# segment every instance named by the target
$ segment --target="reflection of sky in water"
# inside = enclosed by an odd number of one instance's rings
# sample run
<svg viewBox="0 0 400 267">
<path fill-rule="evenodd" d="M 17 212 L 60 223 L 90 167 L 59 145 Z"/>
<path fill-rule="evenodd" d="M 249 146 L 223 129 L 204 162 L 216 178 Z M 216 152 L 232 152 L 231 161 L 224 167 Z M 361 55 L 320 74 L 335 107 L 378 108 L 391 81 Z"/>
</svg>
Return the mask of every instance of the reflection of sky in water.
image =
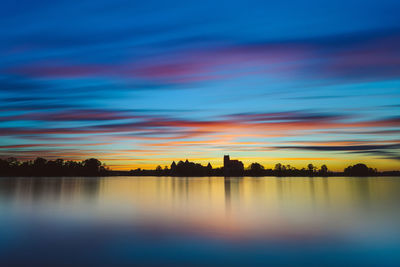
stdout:
<svg viewBox="0 0 400 267">
<path fill-rule="evenodd" d="M 124 178 L 117 177 L 97 179 L 89 178 L 0 179 L 0 260 L 28 263 L 102 263 L 197 264 L 216 264 L 220 263 L 244 265 L 330 263 L 334 265 L 347 264 L 397 265 L 400 261 L 400 217 L 398 213 L 400 182 L 399 178 L 260 178 L 226 179 L 218 177 L 210 178 Z"/>
</svg>

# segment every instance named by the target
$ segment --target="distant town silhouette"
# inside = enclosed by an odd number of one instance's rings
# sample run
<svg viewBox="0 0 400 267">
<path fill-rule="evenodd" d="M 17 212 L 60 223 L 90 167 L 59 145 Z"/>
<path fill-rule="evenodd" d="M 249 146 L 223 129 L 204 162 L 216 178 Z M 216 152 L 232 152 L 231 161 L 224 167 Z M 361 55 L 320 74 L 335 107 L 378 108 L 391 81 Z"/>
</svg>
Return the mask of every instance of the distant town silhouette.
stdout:
<svg viewBox="0 0 400 267">
<path fill-rule="evenodd" d="M 119 171 L 110 169 L 98 159 L 92 158 L 81 161 L 64 161 L 63 159 L 49 160 L 39 157 L 32 161 L 30 160 L 22 162 L 13 157 L 5 159 L 0 159 L 0 176 L 94 176 L 115 176 L 119 175 L 138 176 L 176 176 L 183 177 L 206 176 L 217 176 L 234 177 L 251 176 L 255 177 L 260 176 L 273 176 L 282 177 L 287 176 L 310 177 L 321 176 L 319 177 L 336 176 L 384 176 L 399 175 L 400 171 L 388 171 L 380 172 L 361 163 L 346 167 L 343 172 L 338 172 L 330 171 L 326 165 L 323 165 L 319 168 L 310 163 L 304 168 L 298 169 L 290 165 L 286 165 L 279 163 L 275 164 L 274 169 L 267 169 L 262 165 L 256 162 L 250 164 L 246 169 L 240 160 L 231 160 L 229 155 L 225 155 L 223 159 L 223 167 L 213 168 L 209 162 L 206 166 L 186 160 L 181 160 L 176 164 L 174 160 L 171 165 L 163 168 L 159 165 L 154 169 L 143 169 L 139 168 L 131 171 Z"/>
</svg>

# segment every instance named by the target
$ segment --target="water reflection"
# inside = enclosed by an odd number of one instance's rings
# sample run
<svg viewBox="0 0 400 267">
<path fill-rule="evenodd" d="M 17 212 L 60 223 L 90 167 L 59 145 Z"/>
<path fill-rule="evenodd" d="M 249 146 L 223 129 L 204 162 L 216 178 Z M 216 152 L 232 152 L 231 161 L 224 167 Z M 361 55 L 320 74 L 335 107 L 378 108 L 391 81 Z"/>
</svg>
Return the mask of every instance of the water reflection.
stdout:
<svg viewBox="0 0 400 267">
<path fill-rule="evenodd" d="M 207 215 L 209 220 L 215 216 L 219 217 L 227 215 L 237 216 L 241 217 L 244 213 L 251 218 L 263 216 L 259 213 L 268 213 L 269 218 L 278 214 L 295 212 L 291 209 L 302 210 L 303 213 L 338 213 L 379 211 L 379 208 L 390 209 L 399 198 L 400 186 L 400 179 L 394 178 L 264 178 L 226 178 L 218 177 L 196 178 L 148 177 L 78 178 L 8 178 L 0 179 L 0 197 L 2 206 L 13 201 L 16 205 L 14 209 L 43 202 L 50 204 L 66 204 L 78 201 L 89 203 L 98 209 L 106 209 L 111 205 L 119 205 L 120 213 L 128 213 L 124 208 L 130 207 L 148 214 L 161 215 L 168 213 L 174 213 L 178 216 L 200 216 Z"/>
<path fill-rule="evenodd" d="M 289 214 L 301 209 L 302 213 L 295 216 L 313 213 L 330 215 L 338 213 L 380 211 L 379 208 L 390 209 L 399 198 L 400 186 L 400 179 L 394 178 L 235 178 L 210 177 L 206 178 L 138 177 L 78 178 L 8 178 L 0 179 L 0 199 L 3 206 L 7 203 L 14 202 L 14 209 L 45 202 L 49 204 L 62 204 L 67 205 L 73 202 L 89 203 L 98 210 L 107 209 L 111 205 L 116 205 L 122 214 L 130 212 L 124 208 L 135 209 L 154 216 L 172 213 L 180 217 L 196 216 L 201 217 L 207 215 L 209 221 L 215 216 L 219 218 L 224 217 L 232 221 L 232 216 L 238 216 L 238 220 L 244 213 L 248 219 L 260 218 L 264 214 L 268 213 L 269 221 L 283 213 Z"/>
<path fill-rule="evenodd" d="M 94 178 L 57 178 L 0 178 L 0 199 L 3 201 L 11 201 L 22 202 L 22 204 L 26 204 L 41 201 L 61 202 L 68 199 L 80 198 L 91 199 L 97 198 L 98 193 L 99 193 L 100 179 Z"/>
<path fill-rule="evenodd" d="M 130 250 L 146 244 L 149 254 L 153 250 L 167 250 L 169 255 L 179 255 L 179 250 L 186 249 L 188 262 L 197 263 L 199 253 L 209 256 L 210 263 L 215 263 L 229 253 L 237 253 L 235 262 L 242 266 L 255 252 L 258 256 L 258 263 L 280 263 L 280 255 L 287 253 L 288 247 L 294 249 L 290 253 L 307 248 L 326 247 L 326 251 L 308 251 L 307 257 L 303 255 L 304 264 L 312 262 L 312 257 L 324 257 L 325 253 L 352 255 L 354 262 L 359 264 L 369 250 L 376 249 L 393 253 L 400 252 L 400 217 L 398 212 L 400 196 L 400 179 L 395 177 L 373 178 L 317 178 L 275 178 L 271 177 L 255 178 L 238 178 L 208 177 L 197 178 L 141 177 L 77 178 L 2 178 L 0 182 L 0 248 L 12 241 L 16 247 L 7 254 L 11 256 L 33 244 L 41 244 L 44 235 L 53 246 L 47 249 L 56 250 L 55 262 L 65 256 L 59 249 L 64 246 L 75 249 L 75 242 L 96 239 L 97 245 L 107 248 L 103 256 L 113 263 L 115 250 L 124 251 L 121 247 L 125 244 L 127 263 L 137 263 L 138 259 L 147 261 Z M 88 258 L 91 251 L 83 249 L 77 257 Z M 175 258 L 166 257 L 164 252 L 164 260 L 172 264 L 177 262 Z M 399 257 L 391 257 L 385 259 L 398 263 Z M 13 261 L 12 257 L 0 253 L 0 257 Z M 163 243 L 166 239 L 175 245 L 170 247 Z M 214 255 L 207 247 L 221 252 Z M 67 234 L 69 245 L 62 241 Z M 41 262 L 42 257 L 36 257 L 33 261 Z M 360 247 L 364 249 L 355 253 L 354 249 Z M 72 233 L 69 227 L 75 227 Z M 269 253 L 264 250 L 267 245 Z"/>
</svg>

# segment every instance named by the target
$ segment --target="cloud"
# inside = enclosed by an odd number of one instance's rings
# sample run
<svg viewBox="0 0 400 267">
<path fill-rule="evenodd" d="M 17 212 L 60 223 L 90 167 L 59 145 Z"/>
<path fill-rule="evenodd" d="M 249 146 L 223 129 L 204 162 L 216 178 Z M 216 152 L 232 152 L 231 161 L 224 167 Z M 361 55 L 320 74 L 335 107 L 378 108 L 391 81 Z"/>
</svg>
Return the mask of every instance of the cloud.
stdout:
<svg viewBox="0 0 400 267">
<path fill-rule="evenodd" d="M 249 113 L 225 115 L 214 119 L 202 120 L 186 119 L 157 114 L 140 114 L 123 110 L 103 109 L 85 109 L 77 110 L 72 110 L 40 112 L 42 113 L 30 112 L 19 115 L 3 116 L 1 121 L 28 121 L 57 122 L 56 127 L 37 127 L 31 128 L 9 127 L 2 127 L 1 135 L 9 135 L 22 134 L 26 135 L 37 134 L 77 134 L 126 133 L 133 138 L 137 135 L 145 136 L 158 135 L 176 135 L 180 137 L 187 135 L 191 136 L 204 134 L 234 132 L 238 133 L 245 132 L 252 133 L 281 132 L 317 130 L 340 128 L 391 127 L 400 127 L 400 117 L 389 117 L 378 120 L 351 122 L 351 116 L 347 115 L 297 111 L 270 113 Z M 96 123 L 92 125 L 73 127 L 62 127 L 66 122 L 80 122 L 91 121 Z"/>
<path fill-rule="evenodd" d="M 393 144 L 389 145 L 367 145 L 345 146 L 284 146 L 274 147 L 277 149 L 291 149 L 304 150 L 325 151 L 370 151 L 382 149 L 396 149 L 400 148 L 400 144 Z"/>
<path fill-rule="evenodd" d="M 265 122 L 288 121 L 329 121 L 345 119 L 351 116 L 335 114 L 305 112 L 301 111 L 292 111 L 290 112 L 285 112 L 263 113 L 243 113 L 230 115 L 226 116 L 233 119 L 246 121 Z"/>
<path fill-rule="evenodd" d="M 43 143 L 41 144 L 28 144 L 8 145 L 4 145 L 0 146 L 0 149 L 15 149 L 37 147 L 63 147 L 74 146 L 78 147 L 83 146 L 102 146 L 111 144 L 113 143 L 69 143 L 71 144 L 65 143 L 58 143 L 52 144 L 47 143 Z"/>
<path fill-rule="evenodd" d="M 348 135 L 395 135 L 400 134 L 400 130 L 390 130 L 392 129 L 386 130 L 377 130 L 371 129 L 361 130 L 349 130 L 345 129 L 347 130 L 338 130 L 330 131 L 332 130 L 326 131 L 321 131 L 322 134 L 338 134 L 343 135 L 341 134 Z"/>
<path fill-rule="evenodd" d="M 312 146 L 308 145 L 296 146 L 279 146 L 273 147 L 276 149 L 303 150 L 317 151 L 326 152 L 342 152 L 349 153 L 366 154 L 378 157 L 387 159 L 400 160 L 400 153 L 399 155 L 400 144 L 399 140 L 394 140 L 391 142 L 389 141 L 385 142 L 391 144 L 383 144 L 349 145 L 322 145 Z M 367 142 L 363 141 L 359 143 L 374 143 L 374 141 Z M 377 141 L 378 144 L 381 141 Z"/>
<path fill-rule="evenodd" d="M 61 58 L 54 60 L 32 62 L 28 64 L 21 64 L 8 68 L 6 73 L 35 78 L 75 78 L 102 77 L 153 82 L 159 84 L 186 84 L 217 80 L 230 79 L 235 76 L 242 74 L 246 76 L 272 74 L 280 76 L 298 79 L 313 79 L 317 78 L 342 79 L 356 80 L 394 78 L 399 76 L 400 53 L 397 49 L 400 45 L 400 31 L 396 29 L 391 31 L 381 32 L 365 32 L 356 34 L 293 40 L 278 43 L 269 41 L 265 42 L 233 43 L 228 42 L 203 44 L 205 46 L 176 49 L 167 53 L 157 53 L 143 57 L 122 59 L 118 61 L 92 63 L 81 57 L 77 61 Z M 22 84 L 12 86 L 22 89 L 26 87 Z"/>
<path fill-rule="evenodd" d="M 27 112 L 29 113 L 6 118 L 9 120 L 28 120 L 51 121 L 110 121 L 114 120 L 133 119 L 142 117 L 129 114 L 129 112 L 108 110 L 94 109 L 66 109 L 62 111 L 50 112 Z"/>
</svg>

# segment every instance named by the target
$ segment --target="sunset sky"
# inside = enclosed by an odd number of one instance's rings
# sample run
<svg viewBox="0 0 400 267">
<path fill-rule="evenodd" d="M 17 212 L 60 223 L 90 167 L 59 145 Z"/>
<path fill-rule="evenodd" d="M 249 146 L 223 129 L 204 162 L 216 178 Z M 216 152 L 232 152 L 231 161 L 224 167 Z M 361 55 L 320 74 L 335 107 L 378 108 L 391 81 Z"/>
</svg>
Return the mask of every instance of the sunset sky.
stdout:
<svg viewBox="0 0 400 267">
<path fill-rule="evenodd" d="M 204 164 L 211 163 L 214 167 L 221 166 L 224 153 L 247 164 L 258 162 L 270 169 L 278 162 L 298 167 L 312 163 L 318 167 L 325 163 L 331 170 L 341 170 L 350 164 L 361 162 L 380 170 L 400 169 L 400 0 L 367 1 L 342 0 L 332 1 L 290 1 L 124 1 L 111 0 L 83 1 L 14 1 L 3 0 L 0 10 L 0 158 L 15 157 L 21 160 L 33 159 L 38 156 L 53 159 L 80 160 L 95 156 L 113 169 L 125 170 L 170 165 L 173 160 L 187 159 Z"/>
</svg>

